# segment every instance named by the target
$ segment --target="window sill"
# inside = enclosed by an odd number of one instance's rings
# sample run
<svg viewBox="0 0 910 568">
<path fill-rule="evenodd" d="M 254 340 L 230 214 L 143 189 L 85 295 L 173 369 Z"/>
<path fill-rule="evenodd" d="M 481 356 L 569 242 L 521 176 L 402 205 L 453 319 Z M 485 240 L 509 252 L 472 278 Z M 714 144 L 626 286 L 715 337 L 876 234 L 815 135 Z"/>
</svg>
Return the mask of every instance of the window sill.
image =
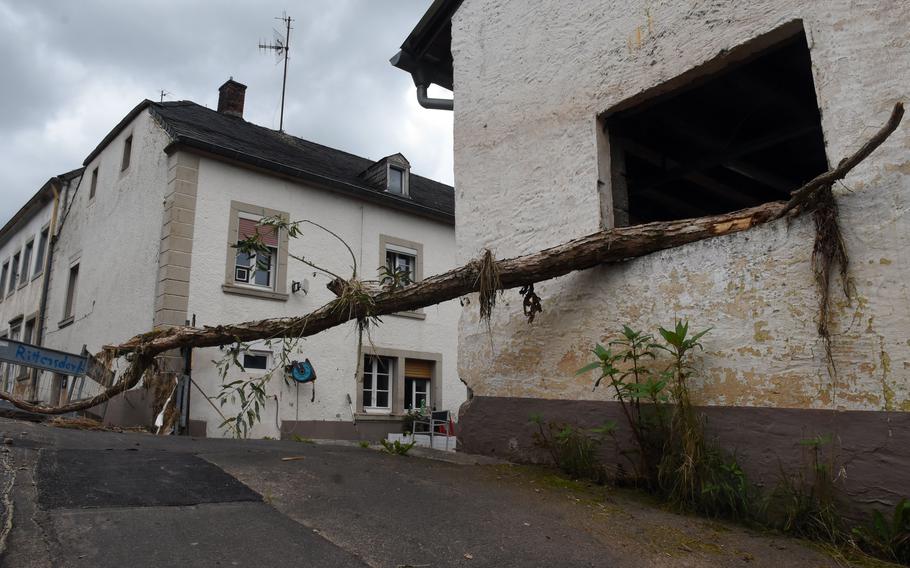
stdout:
<svg viewBox="0 0 910 568">
<path fill-rule="evenodd" d="M 43 271 L 42 271 L 33 275 L 31 279 L 33 281 L 37 279 L 43 275 Z"/>
<path fill-rule="evenodd" d="M 249 296 L 265 299 L 280 301 L 287 301 L 289 297 L 289 294 L 266 290 L 261 290 L 229 284 L 222 284 L 222 290 L 224 293 Z"/>
<path fill-rule="evenodd" d="M 408 311 L 406 312 L 399 312 L 391 314 L 390 315 L 406 318 L 421 320 L 426 320 L 426 314 L 421 311 Z"/>
<path fill-rule="evenodd" d="M 355 413 L 356 421 L 367 422 L 373 421 L 376 422 L 399 422 L 404 419 L 404 415 L 396 415 L 389 413 L 369 413 L 360 411 Z"/>
<path fill-rule="evenodd" d="M 66 318 L 65 318 L 59 322 L 58 323 L 58 329 L 61 329 L 72 324 L 74 321 L 74 316 L 70 316 Z"/>
<path fill-rule="evenodd" d="M 23 282 L 20 282 L 17 289 L 21 289 L 20 290 L 26 286 L 30 283 L 30 279 L 26 278 Z"/>
</svg>

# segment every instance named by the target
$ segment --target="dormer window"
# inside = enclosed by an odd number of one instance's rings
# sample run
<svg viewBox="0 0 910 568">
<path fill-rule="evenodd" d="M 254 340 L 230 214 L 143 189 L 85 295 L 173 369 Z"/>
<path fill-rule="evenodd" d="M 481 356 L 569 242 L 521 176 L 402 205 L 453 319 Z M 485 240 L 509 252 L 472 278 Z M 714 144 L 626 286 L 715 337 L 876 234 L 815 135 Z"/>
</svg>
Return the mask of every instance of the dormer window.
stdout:
<svg viewBox="0 0 910 568">
<path fill-rule="evenodd" d="M 404 193 L 404 186 L 405 170 L 394 166 L 389 166 L 388 181 L 388 192 L 403 195 Z"/>
</svg>

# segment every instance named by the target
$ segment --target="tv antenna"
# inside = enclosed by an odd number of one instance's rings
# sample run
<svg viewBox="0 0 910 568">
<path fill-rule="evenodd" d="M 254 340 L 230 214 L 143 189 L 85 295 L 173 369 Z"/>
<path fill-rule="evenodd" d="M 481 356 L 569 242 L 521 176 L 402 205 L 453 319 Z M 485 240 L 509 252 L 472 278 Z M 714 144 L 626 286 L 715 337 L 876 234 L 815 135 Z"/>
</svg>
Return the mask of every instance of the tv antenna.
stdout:
<svg viewBox="0 0 910 568">
<path fill-rule="evenodd" d="M 173 94 L 163 89 L 159 92 L 160 98 L 160 102 L 164 102 L 165 97 L 172 95 Z"/>
<path fill-rule="evenodd" d="M 288 62 L 289 40 L 292 18 L 288 16 L 285 12 L 282 17 L 276 17 L 275 19 L 283 21 L 286 27 L 285 33 L 283 38 L 278 30 L 273 29 L 274 35 L 274 39 L 272 43 L 267 43 L 260 42 L 258 47 L 263 50 L 271 50 L 275 52 L 276 58 L 280 61 L 283 57 L 284 63 L 284 67 L 282 88 L 279 131 L 283 132 L 283 120 Z"/>
</svg>

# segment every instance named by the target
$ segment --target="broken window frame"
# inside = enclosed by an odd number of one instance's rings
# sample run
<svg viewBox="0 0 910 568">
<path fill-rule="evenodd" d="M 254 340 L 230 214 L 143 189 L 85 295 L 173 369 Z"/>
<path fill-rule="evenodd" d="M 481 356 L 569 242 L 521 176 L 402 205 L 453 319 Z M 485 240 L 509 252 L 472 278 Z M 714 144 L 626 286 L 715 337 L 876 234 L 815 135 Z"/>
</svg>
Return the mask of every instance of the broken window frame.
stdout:
<svg viewBox="0 0 910 568">
<path fill-rule="evenodd" d="M 655 221 L 673 221 L 716 215 L 789 198 L 789 192 L 829 168 L 812 65 L 812 49 L 801 20 L 794 20 L 766 33 L 725 50 L 718 56 L 663 83 L 620 102 L 597 116 L 597 149 L 602 226 L 608 228 L 638 225 Z M 726 138 L 724 129 L 692 129 L 693 123 L 686 124 L 687 113 L 673 112 L 700 99 L 707 93 L 722 100 L 740 101 L 734 94 L 745 86 L 752 85 L 757 92 L 753 106 L 762 110 L 786 108 L 793 116 L 772 113 L 778 122 L 767 137 L 756 135 L 767 123 L 753 118 L 751 138 Z M 670 147 L 649 141 L 662 139 L 644 134 L 666 120 L 679 122 L 675 131 L 681 139 L 691 141 L 678 147 L 696 149 L 679 155 Z M 777 99 L 768 104 L 762 94 L 776 89 L 770 78 L 777 69 L 798 80 Z M 784 156 L 803 155 L 787 148 L 787 144 L 810 148 L 805 158 L 784 166 L 786 160 L 774 160 L 775 152 Z M 714 161 L 704 158 L 699 146 L 714 147 Z M 626 156 L 627 151 L 638 166 L 635 173 L 629 171 Z M 724 119 L 716 119 L 701 126 L 726 125 Z M 793 125 L 794 116 L 805 122 Z M 618 119 L 621 127 L 618 133 L 614 128 Z M 689 178 L 698 176 L 700 182 L 694 183 Z M 731 115 L 730 124 L 739 124 Z M 720 183 L 711 177 L 721 175 Z M 722 97 L 728 90 L 732 96 Z"/>
</svg>

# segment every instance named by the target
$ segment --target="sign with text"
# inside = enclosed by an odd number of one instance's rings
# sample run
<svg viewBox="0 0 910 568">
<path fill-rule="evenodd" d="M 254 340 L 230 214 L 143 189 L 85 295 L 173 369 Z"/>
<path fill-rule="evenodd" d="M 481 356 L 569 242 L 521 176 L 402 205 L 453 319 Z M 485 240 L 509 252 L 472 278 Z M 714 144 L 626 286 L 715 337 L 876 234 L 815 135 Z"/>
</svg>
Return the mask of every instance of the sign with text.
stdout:
<svg viewBox="0 0 910 568">
<path fill-rule="evenodd" d="M 0 339 L 0 361 L 4 361 L 9 363 L 46 370 L 53 372 L 67 375 L 80 376 L 85 374 L 87 369 L 87 361 L 86 357 L 33 345 L 9 339 Z"/>
</svg>

